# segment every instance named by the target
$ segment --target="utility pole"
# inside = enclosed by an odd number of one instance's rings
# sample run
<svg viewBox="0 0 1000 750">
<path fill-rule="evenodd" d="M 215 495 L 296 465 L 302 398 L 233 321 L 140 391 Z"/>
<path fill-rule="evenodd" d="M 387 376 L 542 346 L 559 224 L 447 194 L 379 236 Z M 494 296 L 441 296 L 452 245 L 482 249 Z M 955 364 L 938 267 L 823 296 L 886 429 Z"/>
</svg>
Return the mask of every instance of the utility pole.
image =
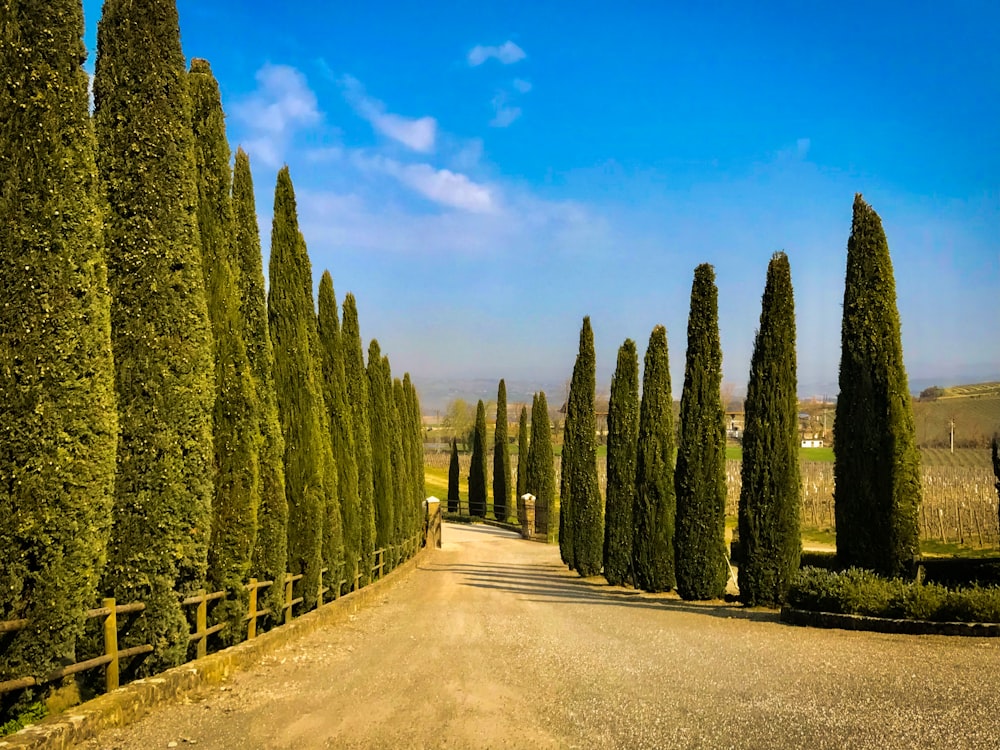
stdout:
<svg viewBox="0 0 1000 750">
<path fill-rule="evenodd" d="M 954 418 L 949 420 L 950 428 L 950 451 L 953 455 L 954 451 Z"/>
</svg>

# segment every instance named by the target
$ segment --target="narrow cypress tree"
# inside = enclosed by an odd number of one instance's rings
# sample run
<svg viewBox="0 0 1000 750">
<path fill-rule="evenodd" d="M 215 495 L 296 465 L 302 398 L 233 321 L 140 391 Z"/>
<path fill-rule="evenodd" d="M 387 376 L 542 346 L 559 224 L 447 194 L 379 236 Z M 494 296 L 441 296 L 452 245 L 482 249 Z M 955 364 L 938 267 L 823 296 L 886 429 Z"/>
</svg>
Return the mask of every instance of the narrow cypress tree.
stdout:
<svg viewBox="0 0 1000 750">
<path fill-rule="evenodd" d="M 789 261 L 783 252 L 774 254 L 769 264 L 760 320 L 753 353 L 745 409 L 745 427 L 743 440 L 742 481 L 739 508 L 739 536 L 744 558 L 739 568 L 740 597 L 745 604 L 774 606 L 783 603 L 792 579 L 799 567 L 801 551 L 800 518 L 800 481 L 798 457 L 798 412 L 794 302 Z"/>
<path fill-rule="evenodd" d="M 338 472 L 337 497 L 341 513 L 344 554 L 343 580 L 353 582 L 361 547 L 361 527 L 357 464 L 351 413 L 347 401 L 345 368 L 337 304 L 331 274 L 326 270 L 320 279 L 318 329 L 321 345 L 324 397 L 330 423 L 332 444 Z"/>
<path fill-rule="evenodd" d="M 111 297 L 111 327 L 120 423 L 112 530 L 102 588 L 122 602 L 141 600 L 147 605 L 120 645 L 153 644 L 154 652 L 139 668 L 140 675 L 153 673 L 182 662 L 188 647 L 188 625 L 177 594 L 190 595 L 204 585 L 210 529 L 213 470 L 212 412 L 215 396 L 212 336 L 207 307 L 196 213 L 198 203 L 186 64 L 181 48 L 176 7 L 174 0 L 106 0 L 98 27 L 94 96 L 98 170 L 107 210 L 104 227 Z"/>
<path fill-rule="evenodd" d="M 529 447 L 528 416 L 527 407 L 522 406 L 519 418 L 518 444 L 516 490 L 516 496 L 515 500 L 519 503 L 521 498 L 528 492 L 527 485 L 527 470 L 529 455 Z"/>
<path fill-rule="evenodd" d="M 558 515 L 558 538 L 561 560 L 572 569 L 576 569 L 573 556 L 575 549 L 572 536 L 573 529 L 572 520 L 572 502 L 570 480 L 572 473 L 572 441 L 569 437 L 576 432 L 572 417 L 567 413 L 563 428 L 563 441 L 560 458 L 560 473 Z"/>
<path fill-rule="evenodd" d="M 572 460 L 569 476 L 573 553 L 573 567 L 584 577 L 600 574 L 603 562 L 603 504 L 599 488 L 596 463 L 596 419 L 594 402 L 596 390 L 595 361 L 593 335 L 589 317 L 585 317 L 581 328 L 579 351 L 571 380 L 567 419 L 574 429 L 566 436 L 571 443 Z"/>
<path fill-rule="evenodd" d="M 644 361 L 643 385 L 639 419 L 636 464 L 636 486 L 634 504 L 633 568 L 636 587 L 653 592 L 668 591 L 676 586 L 675 550 L 675 527 L 677 508 L 674 481 L 676 451 L 672 393 L 666 329 L 658 324 L 651 333 Z"/>
<path fill-rule="evenodd" d="M 358 471 L 358 481 L 360 516 L 361 569 L 364 575 L 363 582 L 370 580 L 376 545 L 376 534 L 374 496 L 373 463 L 370 417 L 370 397 L 359 326 L 356 302 L 353 294 L 347 293 L 343 305 L 343 326 L 341 334 L 344 356 L 347 401 L 351 411 L 351 424 L 354 436 L 355 460 Z"/>
<path fill-rule="evenodd" d="M 313 329 L 315 316 L 311 288 L 311 266 L 299 232 L 294 189 L 286 166 L 278 174 L 275 192 L 269 268 L 268 316 L 274 351 L 274 380 L 285 448 L 284 462 L 288 510 L 287 547 L 289 573 L 303 575 L 302 586 L 306 610 L 314 606 L 322 567 L 325 494 L 327 475 L 323 413 L 325 408 L 320 384 L 316 377 Z"/>
<path fill-rule="evenodd" d="M 400 544 L 407 536 L 409 527 L 412 521 L 411 505 L 409 501 L 412 497 L 410 457 L 408 451 L 404 448 L 403 439 L 406 431 L 405 420 L 406 410 L 402 382 L 399 378 L 393 378 L 391 384 L 392 400 L 390 414 L 390 435 L 392 441 L 390 446 L 393 470 L 395 537 L 394 544 Z M 383 365 L 387 378 L 391 376 L 390 364 L 387 358 L 383 357 Z"/>
<path fill-rule="evenodd" d="M 75 659 L 75 641 L 83 629 L 85 610 L 93 605 L 105 559 L 113 495 L 117 424 L 110 331 L 110 300 L 98 209 L 94 141 L 88 110 L 88 77 L 84 71 L 83 18 L 80 0 L 5 0 L 0 3 L 0 66 L 5 90 L 0 99 L 0 303 L 0 478 L 0 547 L 3 551 L 0 620 L 29 619 L 28 628 L 5 635 L 0 650 L 0 682 L 30 674 L 43 675 Z"/>
<path fill-rule="evenodd" d="M 273 624 L 279 620 L 284 596 L 284 579 L 287 568 L 287 532 L 288 510 L 285 486 L 284 463 L 285 448 L 279 419 L 274 377 L 274 356 L 268 324 L 261 247 L 249 157 L 242 149 L 238 149 L 235 161 L 232 201 L 234 216 L 233 240 L 239 268 L 237 276 L 240 286 L 241 314 L 246 330 L 246 352 L 252 372 L 260 411 L 259 423 L 262 439 L 259 454 L 260 499 L 257 530 L 250 573 L 260 581 L 274 581 L 273 585 L 259 593 L 259 606 L 270 610 L 268 622 Z"/>
<path fill-rule="evenodd" d="M 449 471 L 447 507 L 449 513 L 460 513 L 460 500 L 459 483 L 460 471 L 459 458 L 457 444 L 457 439 L 453 438 L 452 441 Z"/>
<path fill-rule="evenodd" d="M 675 474 L 676 512 L 676 571 L 678 592 L 685 599 L 713 599 L 723 597 L 728 576 L 727 554 L 725 548 L 725 502 L 726 494 L 724 413 L 721 401 L 721 351 L 718 324 L 718 306 L 714 270 L 710 264 L 701 264 L 695 270 L 688 327 L 685 378 L 680 411 L 680 436 Z"/>
<path fill-rule="evenodd" d="M 544 534 L 549 542 L 555 541 L 555 532 L 554 515 L 557 510 L 554 459 L 548 409 L 545 393 L 541 391 L 534 397 L 531 415 L 531 434 L 527 475 L 527 492 L 536 497 L 536 531 L 540 534 Z"/>
<path fill-rule="evenodd" d="M 485 518 L 487 503 L 487 468 L 485 407 L 481 398 L 477 404 L 477 408 L 473 438 L 472 455 L 469 477 L 469 498 L 470 516 Z"/>
<path fill-rule="evenodd" d="M 371 434 L 376 540 L 377 548 L 388 550 L 388 546 L 394 542 L 394 533 L 395 523 L 394 514 L 390 427 L 391 387 L 387 389 L 383 374 L 381 350 L 377 341 L 373 339 L 369 346 L 367 371 L 368 377 Z"/>
<path fill-rule="evenodd" d="M 843 310 L 840 392 L 837 402 L 834 441 L 835 465 L 835 508 L 839 564 L 871 569 L 892 577 L 909 573 L 919 549 L 918 516 L 921 493 L 920 460 L 916 444 L 911 400 L 904 366 L 893 272 L 887 241 L 878 214 L 857 194 L 854 202 L 852 228 L 849 240 Z"/>
<path fill-rule="evenodd" d="M 499 521 L 507 521 L 510 514 L 510 480 L 511 476 L 510 455 L 508 441 L 507 402 L 505 381 L 501 378 L 498 387 L 497 411 L 494 441 L 493 478 L 494 516 Z"/>
<path fill-rule="evenodd" d="M 627 338 L 619 350 L 616 369 L 611 383 L 608 418 L 607 461 L 607 475 L 603 561 L 604 575 L 610 585 L 623 585 L 634 581 L 632 569 L 633 534 L 633 507 L 635 503 L 637 447 L 639 420 L 639 398 L 638 361 L 635 342 Z"/>
<path fill-rule="evenodd" d="M 216 390 L 213 414 L 213 434 L 216 472 L 212 508 L 212 523 L 208 557 L 208 584 L 212 590 L 224 590 L 228 596 L 213 609 L 213 621 L 230 623 L 220 636 L 227 645 L 240 641 L 247 596 L 244 585 L 248 577 L 257 530 L 257 513 L 260 502 L 259 449 L 261 438 L 258 401 L 245 344 L 245 328 L 239 308 L 238 267 L 233 256 L 233 221 L 231 189 L 230 155 L 218 85 L 206 60 L 194 59 L 188 81 L 192 100 L 198 192 L 198 223 L 207 300 L 215 347 L 215 374 Z"/>
<path fill-rule="evenodd" d="M 426 498 L 424 458 L 423 449 L 423 433 L 420 404 L 417 391 L 411 380 L 409 373 L 404 373 L 403 384 L 406 392 L 410 416 L 410 443 L 413 499 L 410 535 L 412 536 L 420 533 L 423 526 L 425 512 L 423 508 L 423 503 Z"/>
</svg>

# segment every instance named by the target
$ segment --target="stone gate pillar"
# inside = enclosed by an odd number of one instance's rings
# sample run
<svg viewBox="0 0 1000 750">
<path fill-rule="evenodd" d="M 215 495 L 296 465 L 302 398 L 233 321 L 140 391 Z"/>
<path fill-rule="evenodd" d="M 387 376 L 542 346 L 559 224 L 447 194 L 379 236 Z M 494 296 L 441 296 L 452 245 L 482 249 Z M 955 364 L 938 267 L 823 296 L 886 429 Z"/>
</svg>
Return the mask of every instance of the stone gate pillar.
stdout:
<svg viewBox="0 0 1000 750">
<path fill-rule="evenodd" d="M 529 493 L 522 496 L 519 500 L 519 518 L 522 536 L 527 539 L 533 539 L 535 532 L 535 506 L 536 498 Z"/>
</svg>

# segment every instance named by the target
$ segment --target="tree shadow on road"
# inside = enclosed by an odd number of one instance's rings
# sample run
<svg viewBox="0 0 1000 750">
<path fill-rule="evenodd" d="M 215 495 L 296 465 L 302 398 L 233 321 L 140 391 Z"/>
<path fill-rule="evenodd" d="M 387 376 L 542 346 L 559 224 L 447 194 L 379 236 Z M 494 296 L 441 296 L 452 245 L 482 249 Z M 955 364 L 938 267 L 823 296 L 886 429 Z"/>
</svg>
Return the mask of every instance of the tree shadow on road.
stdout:
<svg viewBox="0 0 1000 750">
<path fill-rule="evenodd" d="M 425 571 L 451 574 L 464 577 L 463 586 L 506 592 L 533 602 L 550 603 L 558 602 L 647 609 L 689 613 L 727 619 L 740 619 L 758 622 L 780 622 L 777 610 L 749 609 L 737 604 L 717 601 L 705 602 L 690 602 L 682 600 L 674 593 L 652 594 L 632 589 L 609 586 L 602 577 L 580 578 L 562 566 L 554 564 L 509 564 L 457 563 L 453 564 L 432 564 L 420 567 Z"/>
</svg>

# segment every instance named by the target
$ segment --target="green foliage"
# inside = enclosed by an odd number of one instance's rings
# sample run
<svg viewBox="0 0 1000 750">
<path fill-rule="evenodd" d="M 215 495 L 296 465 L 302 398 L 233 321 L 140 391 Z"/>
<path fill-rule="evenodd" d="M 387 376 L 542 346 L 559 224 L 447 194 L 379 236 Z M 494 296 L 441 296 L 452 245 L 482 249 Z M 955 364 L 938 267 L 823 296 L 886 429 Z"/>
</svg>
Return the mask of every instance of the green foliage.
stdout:
<svg viewBox="0 0 1000 750">
<path fill-rule="evenodd" d="M 596 419 L 594 403 L 596 388 L 594 343 L 589 317 L 585 317 L 581 328 L 579 350 L 571 380 L 567 416 L 567 431 L 564 435 L 564 446 L 569 444 L 572 460 L 569 465 L 563 464 L 564 475 L 568 472 L 567 495 L 570 500 L 570 518 L 573 549 L 572 555 L 573 567 L 584 577 L 596 575 L 601 572 L 603 561 L 604 528 L 603 505 L 598 482 L 596 460 Z"/>
<path fill-rule="evenodd" d="M 320 337 L 324 396 L 330 428 L 332 447 L 337 466 L 337 498 L 341 514 L 343 545 L 343 579 L 353 583 L 361 548 L 361 514 L 352 416 L 347 402 L 346 377 L 337 304 L 331 274 L 327 270 L 322 275 L 319 290 L 318 332 Z"/>
<path fill-rule="evenodd" d="M 152 643 L 155 652 L 141 663 L 140 674 L 150 674 L 182 662 L 188 648 L 188 626 L 178 595 L 190 595 L 204 585 L 214 489 L 212 419 L 215 392 L 212 336 L 207 306 L 196 212 L 198 199 L 187 70 L 180 42 L 176 6 L 172 0 L 106 0 L 98 27 L 94 91 L 97 164 L 106 210 L 104 227 L 111 298 L 111 325 L 120 428 L 112 530 L 102 588 L 121 602 L 143 601 L 147 607 L 130 628 L 121 647 Z"/>
<path fill-rule="evenodd" d="M 453 438 L 451 446 L 451 453 L 449 466 L 448 481 L 447 509 L 449 513 L 458 513 L 460 508 L 460 494 L 459 489 L 460 467 L 457 443 L 457 439 Z"/>
<path fill-rule="evenodd" d="M 718 309 L 714 270 L 710 264 L 701 264 L 695 270 L 687 334 L 687 349 L 684 385 L 681 398 L 679 440 L 675 476 L 675 486 L 677 509 L 675 542 L 677 590 L 684 599 L 714 599 L 723 597 L 728 574 L 727 557 L 725 547 L 725 499 L 726 495 L 724 414 L 721 399 L 721 351 L 718 326 Z"/>
<path fill-rule="evenodd" d="M 373 476 L 373 490 L 377 548 L 387 549 L 388 545 L 394 542 L 395 535 L 393 470 L 392 463 L 392 439 L 390 433 L 390 409 L 392 405 L 391 383 L 385 376 L 379 344 L 374 338 L 369 345 L 367 372 L 368 378 Z"/>
<path fill-rule="evenodd" d="M 635 481 L 633 559 L 634 583 L 639 588 L 652 592 L 667 591 L 676 586 L 675 548 L 675 529 L 677 506 L 674 483 L 675 456 L 676 452 L 672 390 L 666 329 L 658 324 L 651 333 L 645 356 L 642 395 L 639 416 Z"/>
<path fill-rule="evenodd" d="M 839 572 L 818 568 L 807 567 L 801 570 L 788 591 L 788 604 L 795 608 L 816 611 L 898 619 L 923 620 L 937 622 L 1000 622 L 1000 587 L 982 588 L 978 586 L 951 590 L 939 584 L 924 584 L 895 578 L 886 579 L 869 570 L 854 568 Z"/>
<path fill-rule="evenodd" d="M 843 566 L 864 567 L 889 576 L 908 573 L 919 550 L 918 519 L 921 490 L 920 456 L 916 447 L 912 407 L 903 359 L 893 271 L 887 242 L 879 217 L 859 194 L 855 196 L 851 234 L 849 239 L 843 311 L 840 389 L 836 407 L 835 454 L 835 510 L 839 561 Z"/>
<path fill-rule="evenodd" d="M 507 402 L 505 381 L 501 379 L 498 386 L 497 411 L 494 444 L 493 471 L 493 505 L 495 518 L 500 521 L 506 521 L 511 514 L 512 508 L 510 502 L 510 483 L 511 475 L 510 454 L 508 441 Z"/>
<path fill-rule="evenodd" d="M 403 383 L 409 414 L 409 425 L 408 434 L 412 476 L 411 485 L 412 499 L 410 536 L 421 533 L 425 516 L 424 503 L 427 496 L 425 485 L 425 472 L 423 448 L 423 430 L 418 393 L 408 373 L 404 373 Z"/>
<path fill-rule="evenodd" d="M 272 612 L 267 621 L 273 624 L 279 620 L 284 597 L 284 577 L 287 569 L 288 515 L 284 468 L 285 447 L 279 418 L 274 376 L 274 356 L 268 322 L 260 238 L 249 158 L 240 148 L 236 153 L 232 194 L 234 219 L 233 242 L 239 269 L 237 276 L 240 286 L 241 314 L 245 328 L 245 346 L 257 396 L 261 442 L 259 453 L 260 502 L 257 515 L 258 523 L 250 570 L 251 575 L 261 581 L 272 580 L 274 584 L 259 593 L 259 606 Z"/>
<path fill-rule="evenodd" d="M 740 599 L 747 605 L 776 605 L 782 603 L 792 579 L 798 570 L 801 551 L 800 512 L 799 436 L 794 302 L 790 266 L 785 253 L 775 253 L 769 264 L 758 333 L 756 337 L 745 404 L 745 428 L 743 441 L 742 482 L 739 506 L 739 537 L 743 552 L 743 560 L 739 568 Z"/>
<path fill-rule="evenodd" d="M 390 446 L 393 470 L 395 543 L 401 543 L 408 535 L 412 520 L 412 496 L 411 456 L 404 446 L 404 437 L 406 433 L 406 414 L 405 397 L 401 379 L 393 378 L 391 385 L 392 402 L 390 406 L 390 436 L 392 441 Z M 391 371 L 387 357 L 383 357 L 383 366 L 388 376 Z"/>
<path fill-rule="evenodd" d="M 356 301 L 352 293 L 347 293 L 343 305 L 343 325 L 341 335 L 344 356 L 347 402 L 351 409 L 351 423 L 354 435 L 355 461 L 358 471 L 359 506 L 360 510 L 360 536 L 363 582 L 369 581 L 376 545 L 373 466 L 370 414 L 370 396 L 359 325 Z"/>
<path fill-rule="evenodd" d="M 567 414 L 563 429 L 563 442 L 560 452 L 559 516 L 558 537 L 561 559 L 571 569 L 575 570 L 572 515 L 573 511 L 570 490 L 570 484 L 572 473 L 572 446 L 569 437 L 574 433 L 573 416 Z"/>
<path fill-rule="evenodd" d="M 531 413 L 531 434 L 526 473 L 526 492 L 536 497 L 536 532 L 545 535 L 550 542 L 554 540 L 555 531 L 554 516 L 556 512 L 556 492 L 554 458 L 546 394 L 542 391 L 534 395 Z"/>
<path fill-rule="evenodd" d="M 304 575 L 301 584 L 308 608 L 314 605 L 322 567 L 325 494 L 328 478 L 326 466 L 328 435 L 324 435 L 324 404 L 315 366 L 315 309 L 312 295 L 311 266 L 299 230 L 293 185 L 287 167 L 279 171 L 275 192 L 269 268 L 268 316 L 274 351 L 274 381 L 285 449 L 284 459 L 286 492 L 288 506 L 287 549 L 289 573 Z"/>
<path fill-rule="evenodd" d="M 604 575 L 610 585 L 623 585 L 634 581 L 632 569 L 634 525 L 633 516 L 636 494 L 636 474 L 639 421 L 639 398 L 638 361 L 635 342 L 627 338 L 619 350 L 616 369 L 612 379 L 609 400 L 607 451 L 607 476 L 603 560 Z"/>
<path fill-rule="evenodd" d="M 3 556 L 0 590 L 0 620 L 30 618 L 29 628 L 4 636 L 0 645 L 0 682 L 30 674 L 44 674 L 73 657 L 87 607 L 94 606 L 98 580 L 104 565 L 112 505 L 117 433 L 110 325 L 110 299 L 98 207 L 93 133 L 88 112 L 88 77 L 84 70 L 83 21 L 80 0 L 39 0 L 35 2 L 0 2 L 0 220 L 0 548 Z M 18 709 L 30 713 L 32 696 L 27 694 Z"/>
<path fill-rule="evenodd" d="M 527 470 L 529 453 L 529 442 L 528 419 L 527 407 L 522 406 L 519 418 L 518 443 L 516 487 L 516 502 L 519 502 L 522 497 L 528 492 L 527 486 L 528 476 Z"/>
<path fill-rule="evenodd" d="M 487 502 L 487 469 L 485 405 L 480 399 L 477 404 L 475 424 L 472 444 L 472 456 L 468 481 L 469 491 L 469 510 L 471 516 L 485 518 Z"/>
<path fill-rule="evenodd" d="M 208 556 L 208 584 L 211 590 L 224 590 L 228 597 L 213 609 L 213 621 L 230 623 L 219 636 L 229 645 L 241 639 L 247 596 L 244 585 L 248 577 L 257 530 L 257 514 L 260 503 L 259 454 L 261 439 L 259 406 L 245 343 L 245 326 L 240 313 L 238 275 L 233 242 L 234 217 L 232 209 L 230 155 L 218 85 L 206 60 L 194 59 L 188 81 L 192 102 L 198 194 L 198 223 L 208 307 L 214 340 L 216 393 L 213 414 L 213 441 L 216 467 L 212 505 L 212 522 Z"/>
</svg>

